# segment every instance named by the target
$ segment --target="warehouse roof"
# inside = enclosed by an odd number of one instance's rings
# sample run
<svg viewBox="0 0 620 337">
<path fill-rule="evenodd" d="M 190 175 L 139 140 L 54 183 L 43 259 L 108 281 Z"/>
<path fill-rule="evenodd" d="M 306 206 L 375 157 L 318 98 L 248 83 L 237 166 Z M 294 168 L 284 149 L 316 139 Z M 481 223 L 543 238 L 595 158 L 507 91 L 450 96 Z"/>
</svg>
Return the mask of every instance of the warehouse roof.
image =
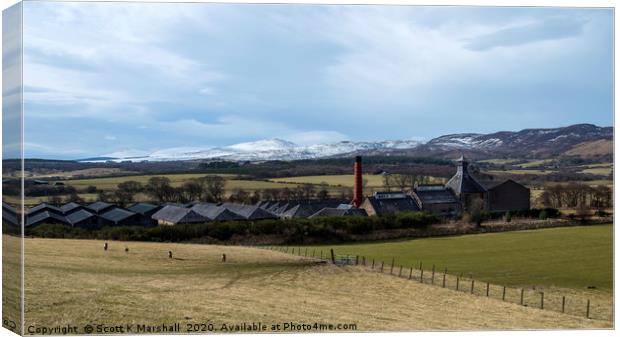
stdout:
<svg viewBox="0 0 620 337">
<path fill-rule="evenodd" d="M 123 221 L 136 215 L 137 213 L 132 212 L 118 207 L 116 207 L 107 211 L 100 215 L 101 218 L 116 223 Z"/>
<path fill-rule="evenodd" d="M 66 224 L 68 223 L 66 218 L 62 215 L 53 212 L 47 211 L 43 211 L 30 216 L 29 214 L 26 221 L 26 226 L 32 226 L 37 224 L 49 222 L 56 223 L 60 222 Z"/>
<path fill-rule="evenodd" d="M 277 219 L 278 217 L 273 213 L 261 208 L 254 205 L 249 205 L 230 203 L 224 203 L 222 206 L 246 219 L 250 220 L 269 219 Z"/>
<path fill-rule="evenodd" d="M 110 208 L 115 207 L 114 205 L 104 202 L 99 201 L 91 204 L 87 206 L 86 207 L 96 213 L 100 213 Z"/>
<path fill-rule="evenodd" d="M 65 214 L 66 214 L 74 211 L 83 208 L 83 206 L 79 204 L 74 202 L 70 202 L 61 206 L 60 209 L 64 215 Z"/>
<path fill-rule="evenodd" d="M 162 207 L 161 206 L 155 205 L 148 203 L 137 203 L 128 208 L 128 210 L 139 214 L 144 215 L 155 210 L 157 210 Z"/>
<path fill-rule="evenodd" d="M 169 205 L 164 207 L 155 213 L 152 218 L 156 220 L 169 222 L 174 224 L 183 223 L 196 223 L 207 222 L 208 220 L 207 218 L 190 209 Z"/>
<path fill-rule="evenodd" d="M 327 207 L 320 210 L 308 218 L 325 217 L 348 216 L 367 216 L 365 209 L 355 208 L 346 209 L 342 208 L 327 208 Z"/>
<path fill-rule="evenodd" d="M 458 203 L 458 201 L 452 190 L 449 189 L 442 185 L 421 185 L 414 189 L 414 193 L 422 204 L 431 204 L 454 203 Z"/>
<path fill-rule="evenodd" d="M 66 216 L 67 221 L 72 225 L 74 225 L 86 220 L 97 217 L 96 215 L 83 209 L 74 212 Z"/>
<path fill-rule="evenodd" d="M 401 212 L 405 212 L 409 211 L 414 212 L 420 210 L 418 206 L 412 196 L 405 195 L 401 198 L 377 198 L 374 196 L 366 198 L 367 200 L 373 208 L 377 215 L 393 214 Z"/>
<path fill-rule="evenodd" d="M 37 213 L 47 211 L 53 213 L 59 214 L 60 215 L 63 213 L 62 210 L 57 207 L 50 205 L 46 203 L 42 203 L 30 209 L 27 213 L 29 215 L 34 215 Z"/>
<path fill-rule="evenodd" d="M 216 221 L 229 220 L 242 220 L 246 218 L 238 214 L 233 212 L 225 207 L 212 203 L 200 203 L 195 205 L 190 209 L 210 220 Z"/>
</svg>

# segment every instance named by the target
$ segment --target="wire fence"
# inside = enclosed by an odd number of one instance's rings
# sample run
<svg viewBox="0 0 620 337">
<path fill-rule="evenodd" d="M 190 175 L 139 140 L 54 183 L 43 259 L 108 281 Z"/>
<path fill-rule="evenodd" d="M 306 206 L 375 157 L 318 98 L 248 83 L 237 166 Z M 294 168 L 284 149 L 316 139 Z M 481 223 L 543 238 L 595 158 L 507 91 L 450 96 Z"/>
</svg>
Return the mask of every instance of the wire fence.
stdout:
<svg viewBox="0 0 620 337">
<path fill-rule="evenodd" d="M 472 274 L 451 274 L 449 269 L 445 267 L 441 268 L 434 265 L 426 265 L 422 262 L 415 266 L 395 265 L 395 257 L 388 261 L 378 260 L 357 255 L 336 255 L 333 249 L 325 250 L 303 247 L 269 246 L 263 248 L 308 258 L 312 258 L 339 265 L 352 265 L 364 267 L 372 271 L 387 274 L 417 282 L 478 296 L 488 297 L 507 302 L 543 310 L 549 310 L 571 315 L 584 317 L 591 319 L 613 321 L 613 303 L 605 301 L 592 301 L 582 295 L 572 294 L 562 294 L 555 291 L 542 291 L 538 289 L 509 287 L 475 279 Z"/>
</svg>

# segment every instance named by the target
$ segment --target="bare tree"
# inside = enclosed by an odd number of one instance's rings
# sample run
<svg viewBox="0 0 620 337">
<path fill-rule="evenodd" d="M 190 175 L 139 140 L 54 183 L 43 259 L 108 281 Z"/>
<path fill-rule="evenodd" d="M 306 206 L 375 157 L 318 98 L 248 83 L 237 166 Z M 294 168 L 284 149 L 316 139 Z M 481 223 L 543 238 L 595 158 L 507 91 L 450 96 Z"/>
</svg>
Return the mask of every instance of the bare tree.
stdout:
<svg viewBox="0 0 620 337">
<path fill-rule="evenodd" d="M 157 176 L 149 179 L 146 185 L 146 192 L 159 202 L 171 201 L 174 193 L 174 189 L 172 188 L 170 179 L 166 177 Z"/>
<path fill-rule="evenodd" d="M 192 180 L 185 182 L 182 187 L 183 193 L 185 198 L 189 201 L 196 201 L 200 199 L 204 192 L 203 185 L 197 181 L 195 180 Z"/>
<path fill-rule="evenodd" d="M 222 201 L 224 194 L 226 182 L 224 178 L 220 176 L 215 175 L 211 175 L 200 178 L 200 181 L 203 186 L 204 195 L 203 196 L 203 200 L 209 201 L 218 202 Z"/>
</svg>

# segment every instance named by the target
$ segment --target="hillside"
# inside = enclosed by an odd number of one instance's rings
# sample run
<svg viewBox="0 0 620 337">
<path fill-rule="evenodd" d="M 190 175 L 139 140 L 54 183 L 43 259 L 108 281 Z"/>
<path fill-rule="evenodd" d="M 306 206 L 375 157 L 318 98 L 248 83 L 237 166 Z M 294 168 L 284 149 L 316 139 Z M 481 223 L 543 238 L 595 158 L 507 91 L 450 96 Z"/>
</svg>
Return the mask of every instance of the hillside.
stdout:
<svg viewBox="0 0 620 337">
<path fill-rule="evenodd" d="M 614 147 L 613 140 L 609 139 L 600 139 L 602 140 L 597 140 L 585 142 L 578 144 L 574 146 L 564 153 L 564 155 L 571 156 L 577 156 L 583 158 L 592 158 L 608 156 L 609 158 L 613 158 L 613 153 Z"/>
<path fill-rule="evenodd" d="M 464 152 L 473 158 L 489 158 L 507 155 L 514 157 L 545 158 L 560 154 L 578 144 L 596 140 L 611 139 L 613 135 L 613 127 L 601 127 L 589 124 L 577 124 L 565 127 L 540 129 L 526 129 L 519 131 L 502 131 L 488 134 L 465 133 L 445 135 L 432 139 L 425 143 L 414 140 L 346 141 L 324 144 L 299 145 L 289 141 L 276 138 L 216 147 L 206 146 L 163 149 L 149 153 L 136 154 L 141 152 L 136 151 L 108 154 L 82 160 L 87 162 L 126 161 L 138 162 L 145 161 L 223 160 L 236 161 L 295 160 L 350 156 L 360 153 L 367 156 L 388 155 L 438 156 L 445 158 L 452 158 Z"/>
<path fill-rule="evenodd" d="M 268 325 L 286 322 L 310 323 L 355 324 L 358 331 L 509 329 L 608 328 L 612 323 L 515 305 L 493 299 L 461 293 L 366 270 L 359 267 L 336 267 L 332 265 L 316 264 L 313 260 L 261 249 L 226 246 L 121 242 L 110 242 L 110 251 L 103 252 L 103 241 L 26 239 L 26 324 L 45 326 L 96 322 L 105 324 L 134 323 L 159 325 L 163 322 L 181 322 L 182 328 L 188 323 L 212 323 L 218 329 L 223 323 L 236 324 L 260 322 Z M 227 263 L 220 263 L 221 253 L 227 254 Z M 167 257 L 168 250 L 174 251 L 174 260 Z M 125 246 L 130 248 L 129 254 L 123 251 Z M 5 241 L 17 245 L 15 239 Z"/>
</svg>

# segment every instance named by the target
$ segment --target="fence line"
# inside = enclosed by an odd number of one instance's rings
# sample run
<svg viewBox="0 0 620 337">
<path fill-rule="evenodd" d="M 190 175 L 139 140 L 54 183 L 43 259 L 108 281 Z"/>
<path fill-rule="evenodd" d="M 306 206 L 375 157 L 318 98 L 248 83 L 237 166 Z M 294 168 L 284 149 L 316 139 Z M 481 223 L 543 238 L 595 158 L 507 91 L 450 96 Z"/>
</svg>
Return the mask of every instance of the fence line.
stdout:
<svg viewBox="0 0 620 337">
<path fill-rule="evenodd" d="M 436 271 L 436 266 L 432 265 L 430 276 L 425 276 L 422 260 L 419 264 L 417 269 L 409 266 L 409 275 L 403 275 L 403 268 L 407 267 L 400 264 L 398 274 L 393 274 L 396 258 L 392 258 L 390 265 L 390 270 L 389 274 L 395 277 L 418 281 L 420 283 L 441 287 L 468 294 L 499 299 L 510 303 L 577 316 L 585 317 L 589 319 L 613 320 L 613 309 L 601 304 L 596 305 L 589 299 L 585 300 L 573 297 L 540 291 L 535 289 L 513 288 L 481 281 L 474 278 L 471 273 L 468 278 L 463 278 L 463 274 L 457 275 L 448 274 L 448 268 L 444 267 L 444 272 Z M 328 253 L 324 254 L 323 250 L 319 251 L 319 257 L 315 257 L 314 251 L 311 258 L 306 254 L 303 258 L 336 263 L 336 254 L 332 248 Z M 289 253 L 289 247 L 275 246 L 260 246 L 256 248 L 268 249 L 299 256 L 301 256 L 301 246 L 297 250 L 297 254 L 294 246 Z M 376 266 L 378 262 L 373 258 L 369 269 L 384 274 L 385 261 L 380 261 L 380 267 Z M 366 267 L 366 256 L 354 256 L 352 264 Z M 435 283 L 435 273 L 441 273 L 441 284 Z M 462 283 L 469 283 L 469 287 L 460 285 Z"/>
</svg>

